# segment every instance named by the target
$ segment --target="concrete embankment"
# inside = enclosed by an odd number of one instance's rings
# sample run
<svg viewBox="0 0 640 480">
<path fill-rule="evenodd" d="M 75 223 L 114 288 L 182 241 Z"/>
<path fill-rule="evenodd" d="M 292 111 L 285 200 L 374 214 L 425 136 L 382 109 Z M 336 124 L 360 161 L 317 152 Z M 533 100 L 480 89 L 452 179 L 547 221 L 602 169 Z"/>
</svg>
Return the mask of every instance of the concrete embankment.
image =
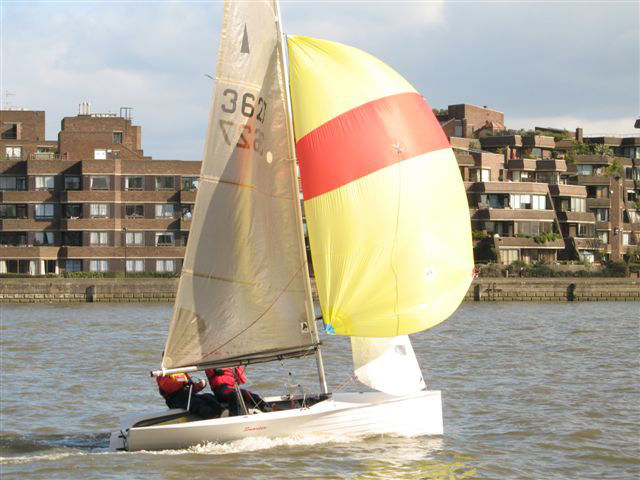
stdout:
<svg viewBox="0 0 640 480">
<path fill-rule="evenodd" d="M 170 302 L 174 301 L 178 278 L 119 278 L 115 279 L 95 278 L 0 278 L 0 303 L 52 303 L 75 302 Z M 640 280 L 635 278 L 482 278 L 474 280 L 464 300 L 468 302 L 480 301 L 551 302 L 580 301 L 640 301 Z"/>
</svg>

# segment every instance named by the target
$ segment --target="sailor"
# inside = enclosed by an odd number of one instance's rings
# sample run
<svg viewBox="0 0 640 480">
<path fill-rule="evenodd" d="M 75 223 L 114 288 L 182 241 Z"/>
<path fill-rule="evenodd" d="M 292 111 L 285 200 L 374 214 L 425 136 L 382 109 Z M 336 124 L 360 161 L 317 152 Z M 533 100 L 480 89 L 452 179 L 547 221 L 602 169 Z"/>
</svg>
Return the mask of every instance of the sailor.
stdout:
<svg viewBox="0 0 640 480">
<path fill-rule="evenodd" d="M 207 376 L 212 390 L 215 396 L 218 401 L 229 405 L 229 415 L 232 416 L 242 413 L 236 392 L 236 384 L 245 384 L 247 379 L 243 365 L 233 368 L 212 369 L 204 370 Z M 271 407 L 258 395 L 245 389 L 239 389 L 247 409 L 256 408 L 264 412 L 268 412 L 272 411 Z"/>
<path fill-rule="evenodd" d="M 161 394 L 169 408 L 178 408 L 187 409 L 189 406 L 189 412 L 206 419 L 219 417 L 224 410 L 213 395 L 206 393 L 199 393 L 206 385 L 205 380 L 192 379 L 187 373 L 176 373 L 176 374 L 164 375 L 158 376 L 156 380 Z"/>
</svg>

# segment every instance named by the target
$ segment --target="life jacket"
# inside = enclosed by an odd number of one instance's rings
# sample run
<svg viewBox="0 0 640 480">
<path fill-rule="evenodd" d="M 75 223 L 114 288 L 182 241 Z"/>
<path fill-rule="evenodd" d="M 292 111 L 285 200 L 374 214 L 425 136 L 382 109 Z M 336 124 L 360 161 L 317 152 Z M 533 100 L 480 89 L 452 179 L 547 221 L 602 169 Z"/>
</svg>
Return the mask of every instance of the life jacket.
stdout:
<svg viewBox="0 0 640 480">
<path fill-rule="evenodd" d="M 212 369 L 204 370 L 209 380 L 211 387 L 214 388 L 224 385 L 231 387 L 235 387 L 236 383 L 242 384 L 246 383 L 246 377 L 243 365 L 235 368 Z"/>
<path fill-rule="evenodd" d="M 187 373 L 177 373 L 175 374 L 159 376 L 156 379 L 159 389 L 161 395 L 165 398 L 172 394 L 182 390 L 183 389 L 188 388 L 191 379 Z M 204 389 L 204 386 L 200 384 L 193 384 L 192 394 Z"/>
</svg>

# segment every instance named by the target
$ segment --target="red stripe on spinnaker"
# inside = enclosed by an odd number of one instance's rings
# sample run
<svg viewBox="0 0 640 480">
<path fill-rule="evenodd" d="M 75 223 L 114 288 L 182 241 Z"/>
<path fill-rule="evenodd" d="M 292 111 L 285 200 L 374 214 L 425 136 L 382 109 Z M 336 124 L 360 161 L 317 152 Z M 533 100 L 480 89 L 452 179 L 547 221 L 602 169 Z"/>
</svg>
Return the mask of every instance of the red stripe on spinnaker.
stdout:
<svg viewBox="0 0 640 480">
<path fill-rule="evenodd" d="M 304 198 L 307 200 L 333 190 L 392 164 L 426 153 L 449 147 L 449 142 L 440 125 L 426 101 L 417 93 L 405 93 L 382 98 L 362 105 L 334 118 L 307 134 L 297 142 L 297 147 Z"/>
</svg>

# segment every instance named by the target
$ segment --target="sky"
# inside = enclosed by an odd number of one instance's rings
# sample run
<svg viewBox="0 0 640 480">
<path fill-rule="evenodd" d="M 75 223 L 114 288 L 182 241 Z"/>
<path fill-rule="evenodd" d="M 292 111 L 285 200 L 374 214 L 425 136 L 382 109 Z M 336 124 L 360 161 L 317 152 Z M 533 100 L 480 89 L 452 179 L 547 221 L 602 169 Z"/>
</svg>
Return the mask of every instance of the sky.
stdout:
<svg viewBox="0 0 640 480">
<path fill-rule="evenodd" d="M 445 108 L 451 104 L 469 103 L 504 112 L 507 128 L 557 127 L 572 130 L 581 126 L 587 134 L 639 133 L 632 127 L 640 111 L 640 14 L 638 1 L 378 1 L 280 1 L 284 31 L 341 42 L 363 49 L 384 61 L 406 78 L 434 108 Z M 144 153 L 158 159 L 201 160 L 212 93 L 212 81 L 207 75 L 214 76 L 223 4 L 219 1 L 51 1 L 43 2 L 0 0 L 0 87 L 2 106 L 46 111 L 46 139 L 56 140 L 62 117 L 77 115 L 80 102 L 90 102 L 92 113 L 118 113 L 121 106 L 131 107 L 134 124 L 141 126 Z"/>
</svg>

